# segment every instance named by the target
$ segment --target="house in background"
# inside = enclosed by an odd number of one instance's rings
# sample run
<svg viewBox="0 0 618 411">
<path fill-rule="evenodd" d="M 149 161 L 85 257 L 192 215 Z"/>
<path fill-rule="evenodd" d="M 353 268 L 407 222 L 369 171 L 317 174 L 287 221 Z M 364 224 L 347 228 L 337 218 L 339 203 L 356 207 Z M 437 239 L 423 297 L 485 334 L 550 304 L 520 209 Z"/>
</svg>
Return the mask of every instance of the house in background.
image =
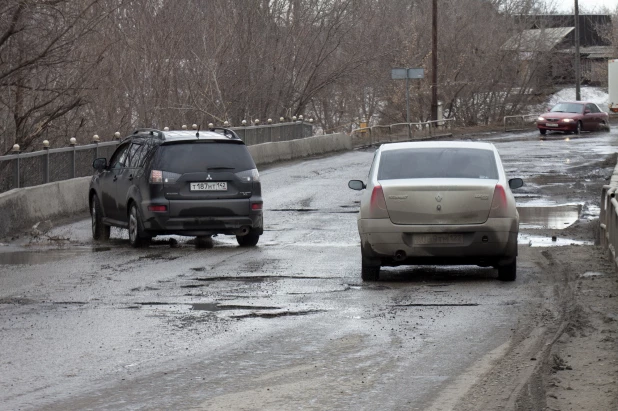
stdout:
<svg viewBox="0 0 618 411">
<path fill-rule="evenodd" d="M 523 15 L 517 17 L 516 23 L 524 30 L 511 38 L 501 48 L 506 51 L 518 53 L 521 64 L 519 71 L 522 76 L 538 89 L 555 84 L 571 84 L 575 82 L 574 74 L 575 48 L 575 27 L 573 15 Z M 582 84 L 587 84 L 601 86 L 607 86 L 607 68 L 608 60 L 618 56 L 609 39 L 609 34 L 611 30 L 611 15 L 579 15 L 580 61 Z"/>
</svg>

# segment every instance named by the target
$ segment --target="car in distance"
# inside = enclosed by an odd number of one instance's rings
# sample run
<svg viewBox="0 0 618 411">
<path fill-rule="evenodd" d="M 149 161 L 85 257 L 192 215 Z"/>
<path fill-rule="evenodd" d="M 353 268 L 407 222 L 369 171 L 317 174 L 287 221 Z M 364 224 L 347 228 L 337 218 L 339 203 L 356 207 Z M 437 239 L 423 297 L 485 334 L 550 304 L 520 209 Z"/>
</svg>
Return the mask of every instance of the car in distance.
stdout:
<svg viewBox="0 0 618 411">
<path fill-rule="evenodd" d="M 109 240 L 111 226 L 128 228 L 130 244 L 135 247 L 147 244 L 153 236 L 173 234 L 198 237 L 196 244 L 212 245 L 211 236 L 217 234 L 235 235 L 240 246 L 255 246 L 263 232 L 263 222 L 261 186 L 258 170 L 244 142 L 231 129 L 213 128 L 206 131 L 163 131 L 151 129 L 141 129 L 122 140 L 108 162 L 106 158 L 96 158 L 93 163 L 95 171 L 89 186 L 89 200 L 93 239 L 98 240 Z"/>
<path fill-rule="evenodd" d="M 362 277 L 363 281 L 377 281 L 381 266 L 414 265 L 418 264 L 447 265 L 473 264 L 483 266 L 492 266 L 498 269 L 498 279 L 505 281 L 514 281 L 516 277 L 517 240 L 519 227 L 519 216 L 511 189 L 522 187 L 524 181 L 519 178 L 507 180 L 498 151 L 491 143 L 437 141 L 384 144 L 375 153 L 366 184 L 360 180 L 349 180 L 349 188 L 363 191 L 357 223 L 361 241 Z"/>
<path fill-rule="evenodd" d="M 536 121 L 540 134 L 544 135 L 549 131 L 559 131 L 578 134 L 582 131 L 610 130 L 609 119 L 608 113 L 604 112 L 594 103 L 577 101 L 578 102 L 560 102 L 553 107 L 546 113 L 540 115 Z"/>
</svg>

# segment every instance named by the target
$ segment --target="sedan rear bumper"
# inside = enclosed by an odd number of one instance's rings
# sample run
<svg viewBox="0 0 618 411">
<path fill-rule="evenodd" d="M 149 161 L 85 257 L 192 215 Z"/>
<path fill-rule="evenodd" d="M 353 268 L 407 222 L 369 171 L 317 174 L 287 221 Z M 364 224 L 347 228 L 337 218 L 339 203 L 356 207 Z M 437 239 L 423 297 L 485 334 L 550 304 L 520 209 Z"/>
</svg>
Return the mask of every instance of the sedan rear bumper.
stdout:
<svg viewBox="0 0 618 411">
<path fill-rule="evenodd" d="M 484 224 L 442 226 L 438 225 L 395 225 L 388 219 L 358 219 L 359 231 L 364 255 L 370 258 L 380 259 L 383 265 L 414 264 L 497 264 L 512 259 L 517 256 L 518 220 L 509 218 L 490 218 Z M 458 243 L 426 244 L 419 244 L 417 239 L 428 234 L 457 234 Z M 396 252 L 401 256 L 402 250 L 406 258 L 395 258 Z"/>
</svg>

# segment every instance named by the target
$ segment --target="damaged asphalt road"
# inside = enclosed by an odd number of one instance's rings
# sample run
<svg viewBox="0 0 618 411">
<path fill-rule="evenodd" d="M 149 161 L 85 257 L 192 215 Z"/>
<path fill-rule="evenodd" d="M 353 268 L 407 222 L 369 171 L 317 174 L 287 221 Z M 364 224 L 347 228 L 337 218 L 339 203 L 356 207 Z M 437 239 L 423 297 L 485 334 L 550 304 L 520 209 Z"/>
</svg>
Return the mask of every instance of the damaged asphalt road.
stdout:
<svg viewBox="0 0 618 411">
<path fill-rule="evenodd" d="M 3 354 L 0 358 L 0 405 L 2 409 L 378 409 L 436 410 L 539 409 L 616 409 L 616 293 L 616 274 L 595 242 L 601 187 L 614 169 L 617 132 L 567 140 L 562 137 L 541 141 L 535 133 L 521 133 L 522 141 L 495 141 L 509 177 L 523 177 L 527 185 L 515 193 L 522 216 L 517 282 L 502 284 L 493 268 L 432 266 L 385 268 L 378 283 L 362 283 L 356 218 L 359 194 L 347 188 L 347 180 L 366 177 L 373 151 L 361 150 L 335 156 L 275 166 L 261 171 L 265 203 L 265 233 L 255 249 L 239 248 L 233 237 L 216 236 L 214 249 L 197 249 L 187 237 L 161 238 L 147 249 L 131 250 L 125 232 L 113 229 L 110 243 L 94 244 L 90 239 L 90 221 L 82 219 L 57 226 L 36 238 L 21 236 L 0 246 L 0 336 Z"/>
</svg>

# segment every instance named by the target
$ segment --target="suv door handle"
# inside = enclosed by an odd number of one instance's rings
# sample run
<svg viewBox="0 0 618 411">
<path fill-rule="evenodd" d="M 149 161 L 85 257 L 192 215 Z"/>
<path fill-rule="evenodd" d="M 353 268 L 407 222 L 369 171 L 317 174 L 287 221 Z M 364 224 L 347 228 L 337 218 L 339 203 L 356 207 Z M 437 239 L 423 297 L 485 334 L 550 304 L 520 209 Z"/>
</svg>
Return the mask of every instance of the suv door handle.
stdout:
<svg viewBox="0 0 618 411">
<path fill-rule="evenodd" d="M 117 175 L 114 175 L 113 180 L 114 182 L 117 181 L 118 178 Z"/>
</svg>

